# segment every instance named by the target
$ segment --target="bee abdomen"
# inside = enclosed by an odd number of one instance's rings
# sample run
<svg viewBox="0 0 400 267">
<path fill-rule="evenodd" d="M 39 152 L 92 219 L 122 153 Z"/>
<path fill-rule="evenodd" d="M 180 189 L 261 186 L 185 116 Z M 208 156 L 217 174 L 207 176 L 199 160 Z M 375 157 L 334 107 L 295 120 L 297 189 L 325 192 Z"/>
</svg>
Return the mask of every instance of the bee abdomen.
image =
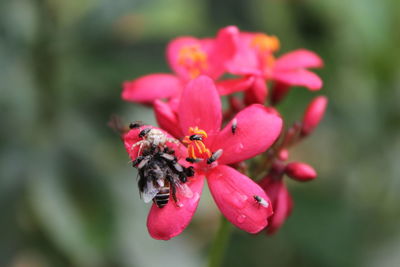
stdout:
<svg viewBox="0 0 400 267">
<path fill-rule="evenodd" d="M 167 187 L 162 187 L 160 191 L 158 193 L 154 198 L 153 200 L 156 205 L 160 208 L 164 207 L 167 203 L 168 203 L 170 194 L 170 190 L 169 186 Z"/>
</svg>

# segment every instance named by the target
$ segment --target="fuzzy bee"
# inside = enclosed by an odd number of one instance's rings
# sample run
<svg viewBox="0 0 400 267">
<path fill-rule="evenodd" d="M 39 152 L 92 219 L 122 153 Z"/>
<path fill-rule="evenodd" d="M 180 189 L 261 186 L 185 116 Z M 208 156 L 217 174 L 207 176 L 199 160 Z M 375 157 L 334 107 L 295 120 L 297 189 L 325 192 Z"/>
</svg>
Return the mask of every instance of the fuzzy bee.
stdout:
<svg viewBox="0 0 400 267">
<path fill-rule="evenodd" d="M 178 141 L 177 140 L 172 138 L 168 138 L 163 132 L 158 129 L 150 128 L 146 128 L 142 130 L 141 130 L 139 134 L 139 137 L 144 139 L 139 141 L 132 145 L 131 149 L 133 150 L 136 146 L 139 146 L 139 149 L 138 154 L 140 154 L 143 149 L 149 149 L 147 148 L 157 147 L 161 148 L 165 147 L 167 142 L 174 143 L 178 143 Z M 137 125 L 133 125 L 136 126 L 137 129 Z"/>
<path fill-rule="evenodd" d="M 187 178 L 194 175 L 193 167 L 185 167 L 179 164 L 174 151 L 166 146 L 166 142 L 174 142 L 176 139 L 168 138 L 158 129 L 147 128 L 139 132 L 139 137 L 145 138 L 132 146 L 133 147 L 140 145 L 139 156 L 133 162 L 133 166 L 137 168 L 139 176 L 138 185 L 141 197 L 145 203 L 152 201 L 160 208 L 164 207 L 169 201 L 170 195 L 177 204 L 178 200 L 176 194 L 178 189 L 183 196 L 191 197 L 192 193 L 190 189 L 186 184 Z"/>
</svg>

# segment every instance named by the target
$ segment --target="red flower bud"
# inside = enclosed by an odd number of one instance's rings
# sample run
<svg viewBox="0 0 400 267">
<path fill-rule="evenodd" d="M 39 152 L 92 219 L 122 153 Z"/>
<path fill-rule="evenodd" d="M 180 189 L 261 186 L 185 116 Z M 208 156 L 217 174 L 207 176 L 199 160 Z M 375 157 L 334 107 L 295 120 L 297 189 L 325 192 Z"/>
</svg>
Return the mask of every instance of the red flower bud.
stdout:
<svg viewBox="0 0 400 267">
<path fill-rule="evenodd" d="M 244 101 L 247 105 L 256 104 L 254 103 L 264 104 L 268 94 L 268 88 L 267 88 L 265 80 L 259 77 L 257 77 L 254 81 L 253 85 L 248 89 L 245 92 L 245 96 Z"/>
<path fill-rule="evenodd" d="M 303 119 L 302 136 L 308 135 L 315 129 L 323 117 L 327 106 L 328 101 L 326 97 L 324 96 L 318 96 L 311 101 L 306 110 Z"/>
<path fill-rule="evenodd" d="M 273 88 L 271 97 L 271 101 L 272 105 L 276 105 L 283 100 L 290 90 L 292 88 L 286 84 L 278 82 L 276 82 Z"/>
<path fill-rule="evenodd" d="M 243 109 L 244 108 L 244 104 L 243 103 L 239 98 L 234 96 L 230 96 L 228 100 L 231 108 L 234 112 L 237 112 Z"/>
<path fill-rule="evenodd" d="M 300 162 L 293 162 L 286 165 L 285 172 L 288 176 L 295 180 L 300 181 L 307 181 L 312 180 L 316 178 L 317 174 L 313 167 L 307 164 Z"/>
<path fill-rule="evenodd" d="M 283 161 L 286 161 L 288 159 L 289 155 L 289 151 L 286 149 L 281 149 L 278 154 L 278 158 Z"/>
</svg>

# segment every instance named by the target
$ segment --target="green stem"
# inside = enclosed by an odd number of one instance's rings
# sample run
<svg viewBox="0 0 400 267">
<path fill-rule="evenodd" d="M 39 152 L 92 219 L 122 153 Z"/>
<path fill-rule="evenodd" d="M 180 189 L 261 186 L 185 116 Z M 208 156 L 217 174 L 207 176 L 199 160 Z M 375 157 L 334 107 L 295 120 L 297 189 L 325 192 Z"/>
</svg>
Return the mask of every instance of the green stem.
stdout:
<svg viewBox="0 0 400 267">
<path fill-rule="evenodd" d="M 208 266 L 211 267 L 219 267 L 221 266 L 228 243 L 230 237 L 231 229 L 232 229 L 230 224 L 226 219 L 225 217 L 221 216 L 220 225 L 212 245 L 209 257 L 209 262 Z"/>
</svg>

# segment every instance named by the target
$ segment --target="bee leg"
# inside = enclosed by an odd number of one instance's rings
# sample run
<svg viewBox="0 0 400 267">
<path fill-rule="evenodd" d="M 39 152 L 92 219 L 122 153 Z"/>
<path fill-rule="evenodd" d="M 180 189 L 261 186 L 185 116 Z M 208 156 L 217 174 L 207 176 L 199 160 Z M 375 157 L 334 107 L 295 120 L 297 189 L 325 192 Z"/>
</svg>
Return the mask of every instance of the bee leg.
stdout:
<svg viewBox="0 0 400 267">
<path fill-rule="evenodd" d="M 180 172 L 182 173 L 179 173 L 179 178 L 182 183 L 186 183 L 187 181 L 187 177 L 184 172 Z"/>
<path fill-rule="evenodd" d="M 194 176 L 194 172 L 195 174 L 193 166 L 189 166 L 188 168 L 184 168 L 185 175 L 188 177 L 190 177 Z"/>
<path fill-rule="evenodd" d="M 171 195 L 173 199 L 175 202 L 176 204 L 178 201 L 178 200 L 176 196 L 176 188 L 174 183 L 169 184 L 172 186 L 170 186 L 171 188 Z"/>
<path fill-rule="evenodd" d="M 173 138 L 166 138 L 166 141 L 172 143 L 179 144 L 179 141 Z"/>
<path fill-rule="evenodd" d="M 146 157 L 142 156 L 140 156 L 136 158 L 132 163 L 133 167 L 135 167 Z"/>
<path fill-rule="evenodd" d="M 168 154 L 172 155 L 176 152 L 168 147 L 165 147 L 163 152 L 167 154 Z"/>
</svg>

